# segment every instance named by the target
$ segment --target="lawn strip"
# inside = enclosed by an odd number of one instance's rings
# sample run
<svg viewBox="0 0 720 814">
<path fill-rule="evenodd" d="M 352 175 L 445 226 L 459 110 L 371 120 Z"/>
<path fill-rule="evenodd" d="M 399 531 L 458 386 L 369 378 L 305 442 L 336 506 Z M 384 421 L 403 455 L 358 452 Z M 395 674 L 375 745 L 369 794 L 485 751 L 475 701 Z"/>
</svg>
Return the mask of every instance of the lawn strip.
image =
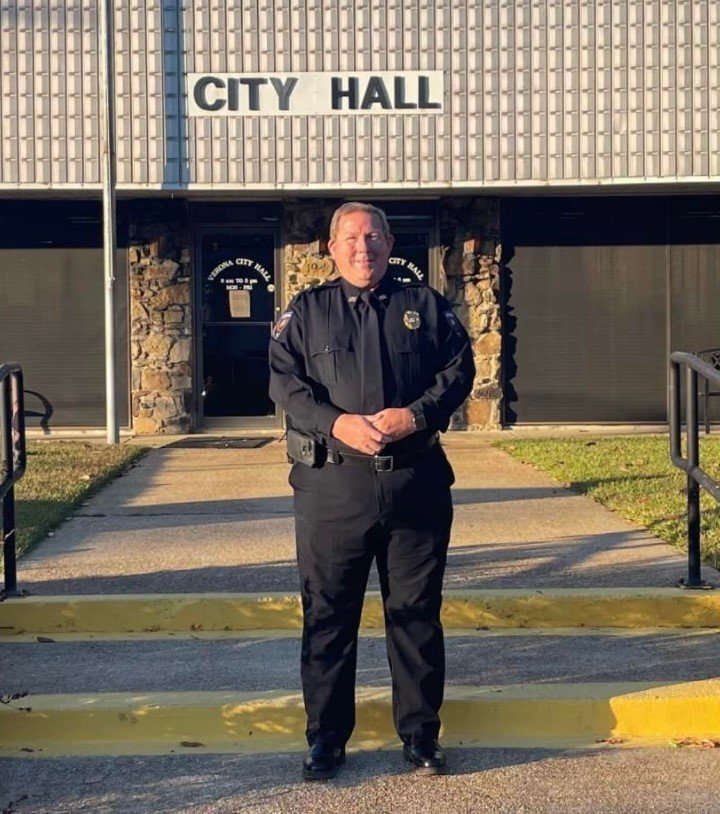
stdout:
<svg viewBox="0 0 720 814">
<path fill-rule="evenodd" d="M 533 465 L 574 490 L 587 495 L 631 522 L 644 526 L 659 538 L 682 549 L 686 547 L 686 475 L 671 464 L 667 436 L 604 437 L 591 437 L 567 439 L 526 439 L 497 441 L 494 445 L 526 463 Z M 701 529 L 703 551 L 709 563 L 716 564 L 720 558 L 720 508 L 714 499 L 703 490 L 701 496 L 702 521 Z M 701 466 L 714 480 L 720 480 L 720 439 L 711 437 L 700 440 Z"/>
<path fill-rule="evenodd" d="M 15 487 L 16 501 L 17 555 L 26 553 L 71 514 L 77 506 L 108 483 L 122 474 L 146 452 L 146 448 L 135 446 L 113 446 L 97 443 L 61 441 L 30 441 L 27 446 L 28 462 L 25 476 Z"/>
</svg>

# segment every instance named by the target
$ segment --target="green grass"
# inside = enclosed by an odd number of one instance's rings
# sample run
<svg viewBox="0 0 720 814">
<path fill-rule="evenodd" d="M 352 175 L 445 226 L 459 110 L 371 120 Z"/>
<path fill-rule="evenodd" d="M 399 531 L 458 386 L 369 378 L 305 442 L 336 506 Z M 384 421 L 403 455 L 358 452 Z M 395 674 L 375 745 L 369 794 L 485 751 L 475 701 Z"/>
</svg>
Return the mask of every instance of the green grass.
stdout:
<svg viewBox="0 0 720 814">
<path fill-rule="evenodd" d="M 138 446 L 110 446 L 98 443 L 52 441 L 34 441 L 27 444 L 28 459 L 25 475 L 15 486 L 17 556 L 28 551 L 64 520 L 82 501 L 118 476 L 145 453 L 146 449 Z"/>
<path fill-rule="evenodd" d="M 682 549 L 686 547 L 686 475 L 670 463 L 668 436 L 636 436 L 632 437 L 599 437 L 585 438 L 499 441 L 495 445 L 519 459 L 548 473 L 558 481 L 594 498 L 598 502 L 632 522 L 643 525 L 658 537 Z M 720 507 L 710 495 L 701 489 L 701 531 L 703 552 L 708 563 L 717 564 L 720 559 Z M 720 438 L 700 438 L 700 465 L 714 480 L 720 480 Z"/>
</svg>

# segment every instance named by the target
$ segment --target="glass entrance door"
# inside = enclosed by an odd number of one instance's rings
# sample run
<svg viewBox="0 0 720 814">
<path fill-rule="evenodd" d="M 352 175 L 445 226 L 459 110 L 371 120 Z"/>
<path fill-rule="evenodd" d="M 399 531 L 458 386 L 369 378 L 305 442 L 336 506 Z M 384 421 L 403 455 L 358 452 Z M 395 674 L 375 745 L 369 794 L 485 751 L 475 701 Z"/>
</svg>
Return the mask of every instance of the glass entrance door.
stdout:
<svg viewBox="0 0 720 814">
<path fill-rule="evenodd" d="M 404 284 L 412 282 L 426 285 L 430 284 L 431 270 L 430 245 L 430 232 L 426 229 L 420 229 L 412 231 L 398 229 L 393 231 L 395 240 L 391 257 L 389 259 L 388 274 L 399 282 Z"/>
<path fill-rule="evenodd" d="M 275 426 L 278 422 L 276 410 L 268 394 L 269 384 L 268 354 L 271 328 L 276 316 L 276 284 L 275 263 L 277 236 L 274 231 L 223 229 L 206 229 L 199 232 L 197 240 L 198 273 L 199 337 L 198 358 L 201 386 L 199 412 L 206 424 L 239 425 L 245 424 Z"/>
</svg>

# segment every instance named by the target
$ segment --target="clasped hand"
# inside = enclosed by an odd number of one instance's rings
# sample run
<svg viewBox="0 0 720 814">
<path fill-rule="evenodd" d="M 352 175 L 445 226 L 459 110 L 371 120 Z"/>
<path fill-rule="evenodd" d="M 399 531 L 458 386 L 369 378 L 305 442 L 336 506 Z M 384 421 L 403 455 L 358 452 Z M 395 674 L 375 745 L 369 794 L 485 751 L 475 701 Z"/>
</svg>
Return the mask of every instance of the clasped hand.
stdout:
<svg viewBox="0 0 720 814">
<path fill-rule="evenodd" d="M 331 433 L 333 437 L 341 441 L 348 446 L 365 454 L 377 455 L 382 451 L 386 444 L 402 439 L 414 432 L 414 424 L 411 411 L 407 408 L 387 408 L 372 415 L 346 414 L 340 415 L 333 424 Z"/>
</svg>

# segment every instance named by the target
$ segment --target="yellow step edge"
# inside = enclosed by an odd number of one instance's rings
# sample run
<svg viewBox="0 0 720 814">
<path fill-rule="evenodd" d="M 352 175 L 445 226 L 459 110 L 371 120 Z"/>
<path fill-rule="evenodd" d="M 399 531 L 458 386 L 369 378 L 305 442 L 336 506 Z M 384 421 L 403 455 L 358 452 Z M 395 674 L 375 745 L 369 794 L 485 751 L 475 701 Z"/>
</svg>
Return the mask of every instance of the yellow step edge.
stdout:
<svg viewBox="0 0 720 814">
<path fill-rule="evenodd" d="M 42 757 L 68 755 L 162 754 L 199 751 L 232 752 L 296 751 L 304 748 L 305 716 L 301 694 L 277 691 L 262 693 L 199 692 L 178 693 L 70 695 L 30 695 L 0 706 L 0 756 Z M 720 679 L 676 684 L 659 683 L 557 684 L 492 687 L 448 687 L 442 713 L 444 728 L 441 736 L 446 746 L 545 746 L 553 748 L 604 746 L 609 740 L 629 746 L 644 746 L 689 738 L 720 740 Z M 390 692 L 384 688 L 362 688 L 357 691 L 358 723 L 351 745 L 357 748 L 381 748 L 398 744 L 392 725 Z"/>
<path fill-rule="evenodd" d="M 21 634 L 86 633 L 110 633 L 194 631 L 300 630 L 302 615 L 300 601 L 297 595 L 276 593 L 213 593 L 209 594 L 159 594 L 58 596 L 14 598 L 0 602 L 0 638 Z M 643 588 L 595 589 L 507 590 L 461 590 L 444 592 L 443 621 L 447 628 L 462 630 L 529 628 L 720 628 L 720 591 L 685 591 L 674 588 Z M 371 591 L 366 599 L 361 626 L 369 630 L 383 628 L 383 613 L 380 595 Z"/>
</svg>

